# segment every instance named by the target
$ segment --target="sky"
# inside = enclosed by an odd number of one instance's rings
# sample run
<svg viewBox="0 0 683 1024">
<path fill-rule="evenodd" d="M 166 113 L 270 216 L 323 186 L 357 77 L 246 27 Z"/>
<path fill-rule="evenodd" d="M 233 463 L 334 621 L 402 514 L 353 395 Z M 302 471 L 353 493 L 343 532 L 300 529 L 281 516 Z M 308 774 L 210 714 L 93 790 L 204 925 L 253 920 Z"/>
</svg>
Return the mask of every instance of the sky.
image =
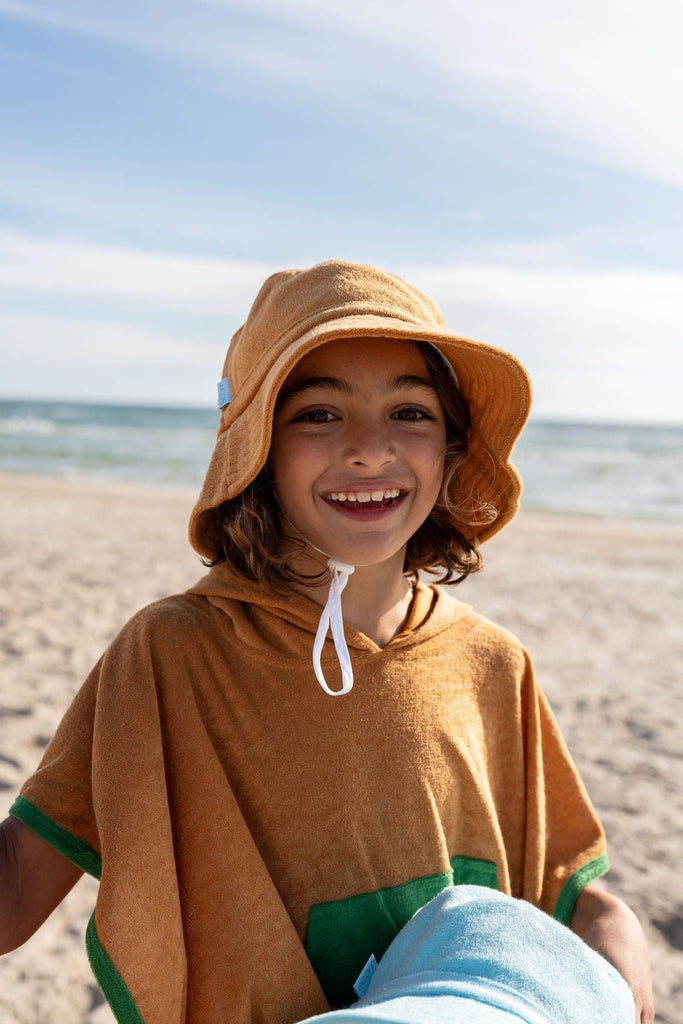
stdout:
<svg viewBox="0 0 683 1024">
<path fill-rule="evenodd" d="M 377 264 L 404 277 L 437 299 L 451 331 L 511 350 L 527 365 L 534 383 L 536 418 L 682 423 L 683 419 L 683 134 L 679 105 L 683 90 L 683 5 L 677 0 L 572 0 L 477 0 L 184 0 L 0 0 L 0 396 L 212 405 L 226 347 L 268 273 L 334 258 Z"/>
</svg>

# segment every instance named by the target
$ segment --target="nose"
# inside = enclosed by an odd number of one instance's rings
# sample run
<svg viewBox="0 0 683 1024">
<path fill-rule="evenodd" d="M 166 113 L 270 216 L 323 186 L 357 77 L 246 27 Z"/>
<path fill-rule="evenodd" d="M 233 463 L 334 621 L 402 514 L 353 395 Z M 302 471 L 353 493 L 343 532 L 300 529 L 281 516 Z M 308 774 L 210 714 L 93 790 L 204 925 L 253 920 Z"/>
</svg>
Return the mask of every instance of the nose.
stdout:
<svg viewBox="0 0 683 1024">
<path fill-rule="evenodd" d="M 349 426 L 346 439 L 344 454 L 345 460 L 349 466 L 366 467 L 374 470 L 393 464 L 396 459 L 396 452 L 389 428 L 383 421 L 379 422 L 374 419 L 366 418 Z"/>
</svg>

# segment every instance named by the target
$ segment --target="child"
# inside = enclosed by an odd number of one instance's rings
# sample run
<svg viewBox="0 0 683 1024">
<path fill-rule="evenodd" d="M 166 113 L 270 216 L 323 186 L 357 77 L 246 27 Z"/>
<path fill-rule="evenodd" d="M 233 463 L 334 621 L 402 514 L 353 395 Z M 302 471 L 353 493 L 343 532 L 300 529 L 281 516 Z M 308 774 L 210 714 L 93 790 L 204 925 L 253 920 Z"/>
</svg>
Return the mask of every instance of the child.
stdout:
<svg viewBox="0 0 683 1024">
<path fill-rule="evenodd" d="M 353 1002 L 353 983 L 371 954 L 379 958 L 412 914 L 449 884 L 487 886 L 535 904 L 571 927 L 612 960 L 635 990 L 640 1020 L 651 1020 L 647 957 L 640 927 L 624 905 L 588 884 L 608 869 L 603 834 L 526 656 L 516 639 L 416 576 L 436 565 L 442 582 L 453 582 L 480 567 L 479 545 L 514 517 L 522 484 L 508 457 L 529 413 L 530 389 L 524 368 L 506 352 L 448 334 L 436 305 L 410 285 L 375 268 L 333 262 L 269 277 L 228 350 L 220 391 L 221 425 L 203 489 L 190 520 L 190 539 L 211 570 L 191 591 L 145 608 L 121 631 L 87 680 L 4 824 L 0 884 L 0 952 L 25 941 L 85 870 L 101 879 L 86 942 L 95 974 L 120 1021 L 164 1024 L 213 1022 L 283 1024 Z"/>
</svg>

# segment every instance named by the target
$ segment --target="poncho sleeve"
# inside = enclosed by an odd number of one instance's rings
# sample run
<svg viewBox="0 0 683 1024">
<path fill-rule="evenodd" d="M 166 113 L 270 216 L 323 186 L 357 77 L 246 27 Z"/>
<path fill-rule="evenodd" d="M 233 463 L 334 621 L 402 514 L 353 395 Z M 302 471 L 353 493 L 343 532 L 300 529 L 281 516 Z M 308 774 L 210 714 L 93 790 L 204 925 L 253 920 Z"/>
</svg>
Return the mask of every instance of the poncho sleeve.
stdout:
<svg viewBox="0 0 683 1024">
<path fill-rule="evenodd" d="M 227 1020 L 241 1024 L 290 1021 L 328 1008 L 299 938 L 257 850 L 217 755 L 192 686 L 192 674 L 203 669 L 201 644 L 193 645 L 193 608 L 181 603 L 144 610 L 124 628 L 99 662 L 68 709 L 35 774 L 25 784 L 10 812 L 84 870 L 100 878 L 97 903 L 85 937 L 92 968 L 119 1021 L 129 1024 L 184 1024 L 188 1020 Z"/>
<path fill-rule="evenodd" d="M 518 895 L 540 907 L 565 924 L 569 922 L 577 897 L 586 884 L 605 873 L 609 868 L 604 832 L 592 803 L 570 754 L 546 697 L 538 685 L 532 664 L 525 651 L 526 670 L 522 687 L 522 731 L 525 748 L 525 824 L 522 890 Z"/>
<path fill-rule="evenodd" d="M 77 865 L 100 879 L 96 910 L 88 928 L 87 945 L 92 967 L 108 997 L 113 986 L 119 988 L 119 1009 L 129 1001 L 129 1013 L 121 1019 L 133 1021 L 149 1005 L 158 1003 L 157 991 L 163 991 L 168 1023 L 184 1020 L 186 972 L 183 935 L 164 762 L 164 747 L 154 673 L 152 644 L 140 616 L 125 628 L 90 674 L 65 715 L 35 774 L 25 784 L 11 812 Z"/>
</svg>

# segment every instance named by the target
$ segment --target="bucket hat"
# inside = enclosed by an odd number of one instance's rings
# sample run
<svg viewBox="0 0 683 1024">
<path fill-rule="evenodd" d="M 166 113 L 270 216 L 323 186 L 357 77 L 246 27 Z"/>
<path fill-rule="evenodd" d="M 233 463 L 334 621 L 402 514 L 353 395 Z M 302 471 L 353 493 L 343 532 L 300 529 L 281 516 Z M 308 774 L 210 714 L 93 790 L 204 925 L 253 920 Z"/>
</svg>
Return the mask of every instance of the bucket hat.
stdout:
<svg viewBox="0 0 683 1024">
<path fill-rule="evenodd" d="M 219 387 L 221 414 L 216 443 L 198 501 L 191 514 L 189 532 L 191 544 L 199 554 L 210 561 L 218 555 L 218 531 L 214 511 L 223 502 L 240 494 L 266 464 L 271 441 L 273 415 L 279 390 L 296 363 L 315 348 L 335 339 L 364 337 L 405 339 L 431 343 L 451 365 L 470 411 L 471 423 L 467 452 L 457 472 L 459 495 L 470 495 L 473 508 L 487 506 L 494 510 L 487 522 L 453 520 L 453 525 L 472 543 L 485 541 L 499 531 L 517 512 L 522 482 L 509 457 L 529 414 L 532 390 L 526 370 L 515 357 L 495 347 L 449 333 L 437 304 L 403 279 L 373 266 L 330 260 L 306 270 L 287 270 L 271 275 L 263 284 L 244 323 L 231 338 Z"/>
</svg>

